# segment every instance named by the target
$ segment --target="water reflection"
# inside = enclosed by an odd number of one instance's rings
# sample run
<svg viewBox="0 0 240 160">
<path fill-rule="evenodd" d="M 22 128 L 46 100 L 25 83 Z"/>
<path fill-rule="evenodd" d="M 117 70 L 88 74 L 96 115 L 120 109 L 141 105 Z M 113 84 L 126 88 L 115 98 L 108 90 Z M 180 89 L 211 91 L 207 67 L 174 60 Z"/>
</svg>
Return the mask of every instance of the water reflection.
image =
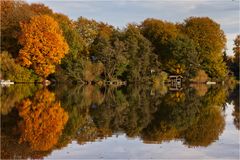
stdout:
<svg viewBox="0 0 240 160">
<path fill-rule="evenodd" d="M 60 136 L 65 125 L 68 119 L 68 115 L 61 107 L 60 102 L 55 101 L 55 94 L 50 92 L 45 88 L 36 92 L 36 94 L 31 98 L 24 99 L 17 107 L 19 112 L 19 115 L 22 119 L 18 124 L 21 135 L 19 143 L 28 142 L 32 149 L 38 151 L 46 151 L 52 148 L 58 141 L 59 136 Z"/>
<path fill-rule="evenodd" d="M 234 108 L 234 112 L 232 114 L 234 117 L 234 124 L 239 131 L 240 127 L 240 109 L 239 100 L 240 96 L 239 98 L 239 93 L 240 89 L 238 85 L 237 87 L 235 87 L 234 91 L 230 94 L 229 99 L 230 104 L 232 102 L 233 102 Z"/>
<path fill-rule="evenodd" d="M 223 131 L 225 126 L 224 107 L 226 102 L 233 102 L 235 108 L 233 113 L 234 117 L 234 123 L 239 130 L 239 92 L 238 88 L 232 92 L 228 87 L 220 85 L 213 86 L 197 85 L 192 85 L 183 90 L 175 92 L 168 92 L 166 87 L 154 88 L 150 86 L 130 85 L 124 88 L 119 89 L 113 88 L 101 88 L 92 85 L 82 86 L 68 86 L 64 85 L 52 86 L 50 88 L 27 85 L 23 86 L 15 85 L 10 88 L 2 88 L 1 97 L 2 102 L 1 111 L 2 116 L 1 119 L 1 154 L 2 158 L 41 158 L 47 155 L 56 149 L 60 149 L 75 140 L 79 144 L 83 144 L 106 138 L 120 132 L 125 134 L 130 138 L 140 137 L 144 143 L 152 143 L 157 144 L 173 140 L 181 140 L 183 144 L 189 147 L 194 147 L 201 146 L 206 147 L 218 140 Z M 164 92 L 158 89 L 164 88 Z"/>
</svg>

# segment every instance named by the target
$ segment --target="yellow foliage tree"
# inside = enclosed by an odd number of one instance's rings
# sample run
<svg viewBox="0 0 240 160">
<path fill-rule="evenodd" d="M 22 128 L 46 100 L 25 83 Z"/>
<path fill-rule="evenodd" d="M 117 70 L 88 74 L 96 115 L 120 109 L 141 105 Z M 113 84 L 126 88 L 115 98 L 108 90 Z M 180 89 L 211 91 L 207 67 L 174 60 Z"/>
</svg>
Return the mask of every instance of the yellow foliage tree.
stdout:
<svg viewBox="0 0 240 160">
<path fill-rule="evenodd" d="M 22 34 L 19 38 L 19 42 L 23 47 L 19 53 L 19 60 L 23 66 L 34 69 L 35 72 L 42 77 L 45 78 L 50 74 L 55 72 L 55 65 L 60 63 L 61 60 L 69 50 L 68 44 L 65 41 L 63 35 L 62 37 L 62 32 L 57 22 L 52 18 L 46 15 L 36 16 L 31 18 L 30 22 L 22 22 L 20 23 Z"/>
<path fill-rule="evenodd" d="M 32 100 L 28 99 L 23 100 L 18 107 L 19 111 L 19 115 L 24 119 L 19 125 L 22 132 L 20 140 L 20 143 L 24 142 L 28 142 L 33 150 L 46 151 L 52 148 L 58 141 L 59 136 L 60 136 L 65 125 L 68 120 L 68 115 L 61 106 L 60 102 L 56 102 L 54 93 L 49 92 L 46 88 L 38 91 L 35 95 Z"/>
</svg>

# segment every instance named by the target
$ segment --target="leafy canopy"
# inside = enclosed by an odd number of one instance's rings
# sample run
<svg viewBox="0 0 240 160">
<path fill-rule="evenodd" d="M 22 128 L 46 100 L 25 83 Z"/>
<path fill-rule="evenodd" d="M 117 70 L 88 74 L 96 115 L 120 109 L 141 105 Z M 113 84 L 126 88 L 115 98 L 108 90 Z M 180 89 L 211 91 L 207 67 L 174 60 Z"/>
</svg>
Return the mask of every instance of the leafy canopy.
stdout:
<svg viewBox="0 0 240 160">
<path fill-rule="evenodd" d="M 50 74 L 55 72 L 55 65 L 60 63 L 61 60 L 65 55 L 68 51 L 69 48 L 62 35 L 62 32 L 59 27 L 57 22 L 52 18 L 46 15 L 36 16 L 31 18 L 30 22 L 22 22 L 20 23 L 22 31 L 22 34 L 19 39 L 20 44 L 24 47 L 19 51 L 19 60 L 23 66 L 33 69 L 35 73 L 45 78 Z"/>
</svg>

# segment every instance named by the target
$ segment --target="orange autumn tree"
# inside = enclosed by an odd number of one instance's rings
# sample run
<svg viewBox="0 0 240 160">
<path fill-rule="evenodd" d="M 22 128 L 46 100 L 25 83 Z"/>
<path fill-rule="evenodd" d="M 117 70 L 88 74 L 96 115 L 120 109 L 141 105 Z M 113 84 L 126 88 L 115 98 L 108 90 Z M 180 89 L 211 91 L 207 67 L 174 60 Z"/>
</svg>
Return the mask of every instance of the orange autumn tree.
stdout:
<svg viewBox="0 0 240 160">
<path fill-rule="evenodd" d="M 62 35 L 62 32 L 57 22 L 52 18 L 46 15 L 41 15 L 30 18 L 32 19 L 28 22 L 21 22 L 20 24 L 22 32 L 21 37 L 20 35 L 19 40 L 20 44 L 24 47 L 19 51 L 19 60 L 22 65 L 29 68 L 33 69 L 35 72 L 37 74 L 44 78 L 45 78 L 50 74 L 55 72 L 55 65 L 60 63 L 61 59 L 65 56 L 69 49 L 68 45 Z"/>
<path fill-rule="evenodd" d="M 47 89 L 38 90 L 32 100 L 28 99 L 23 100 L 18 107 L 20 117 L 24 120 L 19 123 L 21 132 L 20 143 L 24 142 L 28 142 L 33 150 L 42 151 L 46 151 L 51 149 L 58 141 L 58 139 L 61 134 L 68 119 L 68 113 L 61 107 L 60 102 L 56 102 L 54 93 L 49 92 Z"/>
</svg>

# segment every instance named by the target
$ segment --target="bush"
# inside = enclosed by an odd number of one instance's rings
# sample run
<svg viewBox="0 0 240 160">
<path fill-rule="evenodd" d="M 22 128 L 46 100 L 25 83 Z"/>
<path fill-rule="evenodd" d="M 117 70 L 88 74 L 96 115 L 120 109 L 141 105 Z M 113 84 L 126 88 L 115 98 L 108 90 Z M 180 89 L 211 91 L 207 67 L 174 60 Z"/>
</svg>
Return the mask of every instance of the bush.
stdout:
<svg viewBox="0 0 240 160">
<path fill-rule="evenodd" d="M 31 70 L 29 70 L 16 63 L 14 58 L 12 58 L 10 54 L 8 52 L 4 51 L 0 53 L 0 65 L 1 71 L 0 78 L 3 79 L 10 80 L 16 82 L 31 82 L 38 81 L 39 79 L 39 77 Z"/>
</svg>

